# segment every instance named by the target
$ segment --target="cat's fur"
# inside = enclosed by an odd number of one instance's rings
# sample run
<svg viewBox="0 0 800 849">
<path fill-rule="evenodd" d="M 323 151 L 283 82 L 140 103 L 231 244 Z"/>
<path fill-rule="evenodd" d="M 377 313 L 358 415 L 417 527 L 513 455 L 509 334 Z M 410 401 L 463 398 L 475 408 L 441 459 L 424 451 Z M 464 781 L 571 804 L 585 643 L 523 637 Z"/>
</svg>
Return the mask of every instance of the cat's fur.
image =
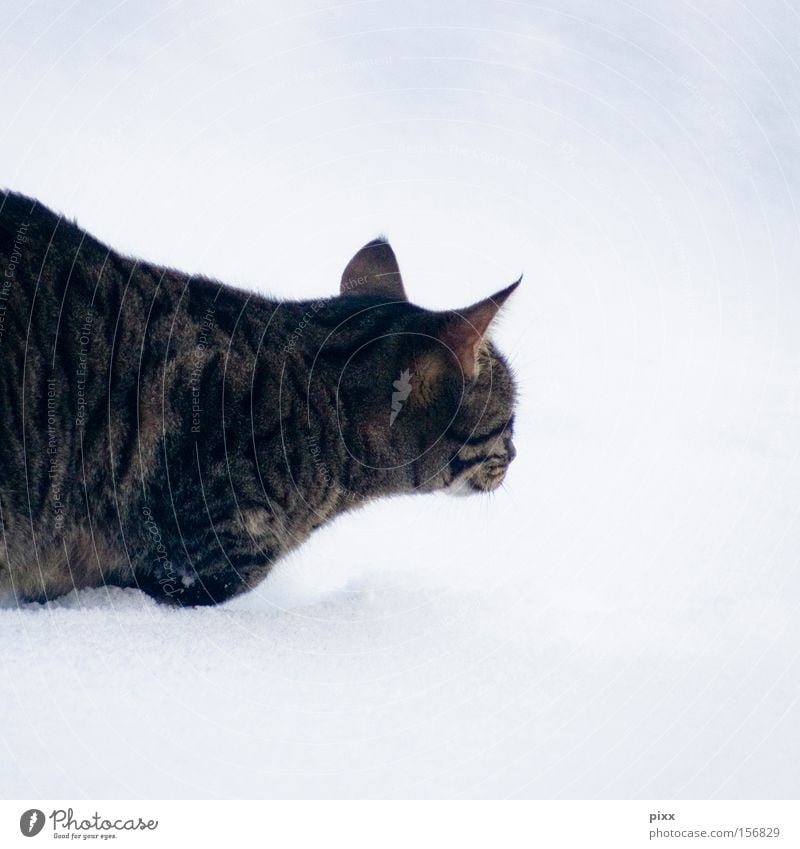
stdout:
<svg viewBox="0 0 800 849">
<path fill-rule="evenodd" d="M 485 336 L 490 321 L 516 284 L 465 310 L 436 313 L 408 303 L 392 249 L 381 239 L 368 244 L 349 262 L 337 296 L 314 302 L 282 302 L 122 256 L 32 199 L 0 191 L 0 592 L 12 591 L 19 600 L 47 600 L 77 588 L 105 586 L 139 587 L 159 600 L 188 605 L 218 603 L 259 583 L 280 557 L 341 512 L 382 495 L 441 490 L 489 491 L 499 485 L 514 454 L 511 436 L 515 388 L 508 366 Z"/>
</svg>

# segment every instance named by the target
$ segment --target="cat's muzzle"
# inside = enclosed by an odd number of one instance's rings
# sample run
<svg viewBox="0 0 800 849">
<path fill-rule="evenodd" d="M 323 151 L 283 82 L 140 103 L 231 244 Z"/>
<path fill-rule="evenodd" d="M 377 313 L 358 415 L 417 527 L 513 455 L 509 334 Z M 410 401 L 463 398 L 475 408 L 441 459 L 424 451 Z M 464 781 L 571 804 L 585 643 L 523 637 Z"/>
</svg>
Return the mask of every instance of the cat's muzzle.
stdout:
<svg viewBox="0 0 800 849">
<path fill-rule="evenodd" d="M 512 441 L 508 439 L 502 452 L 488 456 L 480 462 L 464 470 L 459 474 L 455 474 L 447 490 L 449 494 L 458 495 L 492 492 L 501 486 L 505 478 L 509 466 L 517 454 Z"/>
</svg>

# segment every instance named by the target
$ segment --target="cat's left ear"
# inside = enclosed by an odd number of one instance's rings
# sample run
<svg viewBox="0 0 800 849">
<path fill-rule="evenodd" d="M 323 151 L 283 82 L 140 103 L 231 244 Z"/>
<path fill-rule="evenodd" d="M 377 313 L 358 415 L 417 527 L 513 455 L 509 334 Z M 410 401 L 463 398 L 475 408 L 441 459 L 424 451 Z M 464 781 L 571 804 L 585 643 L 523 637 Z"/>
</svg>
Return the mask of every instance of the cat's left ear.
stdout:
<svg viewBox="0 0 800 849">
<path fill-rule="evenodd" d="M 521 283 L 521 276 L 517 281 L 490 297 L 478 302 L 463 310 L 452 311 L 444 316 L 440 340 L 455 356 L 465 377 L 470 380 L 474 379 L 478 372 L 478 357 L 481 346 L 485 339 L 490 325 L 505 302 Z"/>
<path fill-rule="evenodd" d="M 384 238 L 378 238 L 364 246 L 355 254 L 346 267 L 341 279 L 340 292 L 342 296 L 355 295 L 378 295 L 390 300 L 408 300 L 404 288 L 397 261 L 390 245 Z"/>
</svg>

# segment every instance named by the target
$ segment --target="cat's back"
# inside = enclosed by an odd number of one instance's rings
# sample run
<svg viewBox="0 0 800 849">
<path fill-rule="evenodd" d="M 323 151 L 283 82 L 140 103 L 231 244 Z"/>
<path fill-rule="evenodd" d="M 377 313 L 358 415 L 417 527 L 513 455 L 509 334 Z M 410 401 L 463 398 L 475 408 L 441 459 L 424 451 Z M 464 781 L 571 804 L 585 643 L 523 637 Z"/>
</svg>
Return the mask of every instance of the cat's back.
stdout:
<svg viewBox="0 0 800 849">
<path fill-rule="evenodd" d="M 54 310 L 56 321 L 62 308 L 67 287 L 79 299 L 113 257 L 112 252 L 73 222 L 51 210 L 36 200 L 17 193 L 0 191 L 0 294 L 8 315 L 21 323 L 15 330 L 24 331 L 24 338 L 30 344 L 30 328 L 52 319 Z"/>
<path fill-rule="evenodd" d="M 19 241 L 23 238 L 29 239 L 34 233 L 38 233 L 56 220 L 57 216 L 50 210 L 40 204 L 33 199 L 18 193 L 7 191 L 0 191 L 0 254 L 6 259 L 13 249 L 14 243 Z"/>
<path fill-rule="evenodd" d="M 75 222 L 71 222 L 34 199 L 12 191 L 0 191 L 0 257 L 5 265 L 14 257 L 16 267 L 12 269 L 14 275 L 21 271 L 30 271 L 30 260 L 38 257 L 42 261 L 47 259 L 56 260 L 62 257 L 65 251 L 74 250 L 88 237 Z M 24 260 L 22 269 L 19 260 Z"/>
<path fill-rule="evenodd" d="M 0 421 L 6 438 L 0 444 L 0 489 L 11 502 L 4 509 L 16 508 L 17 512 L 34 511 L 44 503 L 56 480 L 67 480 L 76 473 L 74 449 L 80 425 L 89 447 L 102 442 L 100 414 L 104 387 L 103 372 L 108 370 L 108 314 L 117 287 L 114 254 L 73 223 L 35 200 L 13 192 L 1 192 L 0 197 L 0 411 Z"/>
</svg>

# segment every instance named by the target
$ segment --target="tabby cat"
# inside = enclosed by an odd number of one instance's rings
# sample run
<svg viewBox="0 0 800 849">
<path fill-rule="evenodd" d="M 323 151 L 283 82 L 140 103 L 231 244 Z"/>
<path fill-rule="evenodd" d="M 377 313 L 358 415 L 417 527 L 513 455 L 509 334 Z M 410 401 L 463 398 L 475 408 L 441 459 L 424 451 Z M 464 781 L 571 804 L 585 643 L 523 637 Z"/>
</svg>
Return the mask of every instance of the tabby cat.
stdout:
<svg viewBox="0 0 800 849">
<path fill-rule="evenodd" d="M 466 309 L 436 313 L 409 303 L 392 249 L 383 238 L 369 243 L 346 265 L 338 296 L 314 301 L 279 301 L 120 255 L 37 201 L 12 192 L 0 192 L 0 589 L 21 601 L 48 600 L 79 587 L 138 587 L 160 601 L 187 606 L 219 603 L 260 583 L 278 559 L 340 513 L 381 496 L 415 492 L 485 492 L 498 488 L 515 453 L 512 438 L 515 387 L 508 365 L 486 336 L 491 321 L 519 282 Z"/>
</svg>

